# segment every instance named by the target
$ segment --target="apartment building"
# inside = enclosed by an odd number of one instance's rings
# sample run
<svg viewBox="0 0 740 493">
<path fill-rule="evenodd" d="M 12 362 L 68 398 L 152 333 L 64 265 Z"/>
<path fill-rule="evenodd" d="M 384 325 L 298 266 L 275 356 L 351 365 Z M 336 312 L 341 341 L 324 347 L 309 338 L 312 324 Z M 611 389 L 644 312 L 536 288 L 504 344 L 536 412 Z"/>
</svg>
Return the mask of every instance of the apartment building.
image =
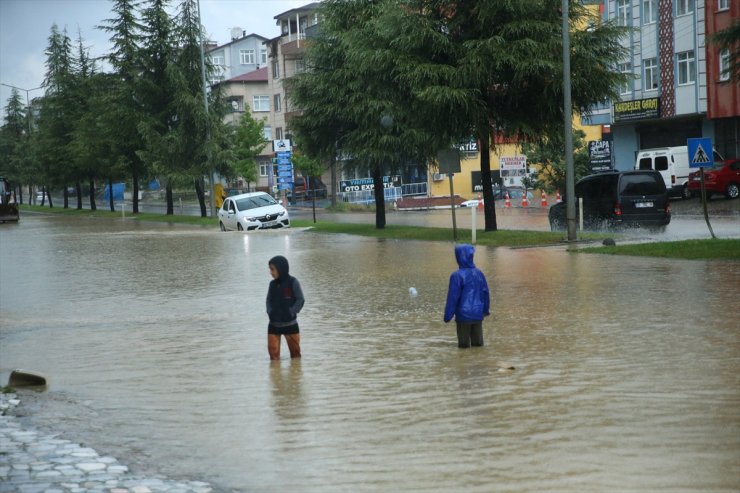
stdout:
<svg viewBox="0 0 740 493">
<path fill-rule="evenodd" d="M 267 47 L 263 44 L 268 39 L 255 33 L 248 34 L 239 28 L 233 28 L 231 32 L 231 42 L 218 46 L 207 46 L 207 54 L 211 62 L 216 67 L 210 83 L 214 84 L 223 81 L 254 71 L 267 65 Z"/>
<path fill-rule="evenodd" d="M 718 24 L 725 22 L 724 11 L 733 16 L 728 3 L 739 3 L 728 0 L 608 0 L 603 11 L 604 18 L 633 29 L 622 41 L 630 55 L 619 63 L 619 70 L 633 77 L 620 88 L 620 100 L 612 102 L 610 112 L 616 169 L 628 169 L 633 167 L 636 154 L 641 149 L 668 146 L 686 145 L 687 138 L 710 137 L 717 141 L 716 134 L 717 127 L 709 111 L 709 92 L 721 101 L 728 97 L 726 88 L 716 86 L 716 72 L 712 67 L 716 62 L 707 46 L 707 17 L 718 16 Z M 596 109 L 594 113 L 597 119 L 604 114 L 604 109 Z M 728 7 L 720 9 L 720 3 Z"/>
</svg>

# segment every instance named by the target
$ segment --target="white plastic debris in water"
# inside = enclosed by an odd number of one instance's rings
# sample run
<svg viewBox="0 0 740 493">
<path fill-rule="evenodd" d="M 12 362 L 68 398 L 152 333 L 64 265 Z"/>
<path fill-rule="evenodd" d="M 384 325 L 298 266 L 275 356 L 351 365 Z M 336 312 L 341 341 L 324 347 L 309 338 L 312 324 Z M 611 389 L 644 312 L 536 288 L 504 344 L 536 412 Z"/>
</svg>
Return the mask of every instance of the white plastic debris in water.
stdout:
<svg viewBox="0 0 740 493">
<path fill-rule="evenodd" d="M 409 293 L 411 297 L 416 297 L 418 293 L 415 287 L 410 287 L 409 289 Z"/>
</svg>

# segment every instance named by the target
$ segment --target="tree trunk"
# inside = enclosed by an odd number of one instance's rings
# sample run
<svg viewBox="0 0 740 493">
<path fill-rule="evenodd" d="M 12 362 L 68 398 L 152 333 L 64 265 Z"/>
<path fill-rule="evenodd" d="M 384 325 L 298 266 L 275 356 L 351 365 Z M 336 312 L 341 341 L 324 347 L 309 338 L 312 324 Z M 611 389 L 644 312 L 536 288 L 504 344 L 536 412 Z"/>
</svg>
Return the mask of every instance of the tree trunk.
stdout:
<svg viewBox="0 0 740 493">
<path fill-rule="evenodd" d="M 79 180 L 76 181 L 77 201 L 77 210 L 82 210 L 82 188 Z"/>
<path fill-rule="evenodd" d="M 337 203 L 337 178 L 336 176 L 337 172 L 336 151 L 335 149 L 334 154 L 331 158 L 330 169 L 331 167 L 331 203 L 332 207 L 336 207 Z"/>
<path fill-rule="evenodd" d="M 23 190 L 22 185 L 18 185 L 17 190 L 18 188 L 18 198 L 17 202 L 20 204 L 23 204 Z"/>
<path fill-rule="evenodd" d="M 109 204 L 110 210 L 111 212 L 115 212 L 114 200 L 113 181 L 112 177 L 109 177 L 108 181 L 109 193 Z"/>
<path fill-rule="evenodd" d="M 96 208 L 95 191 L 95 182 L 93 178 L 90 178 L 89 185 L 90 210 L 95 211 L 96 211 L 97 207 Z"/>
<path fill-rule="evenodd" d="M 28 197 L 28 204 L 30 205 L 35 202 L 34 200 L 33 189 L 33 185 L 29 183 L 28 188 L 29 192 Z"/>
<path fill-rule="evenodd" d="M 483 190 L 484 203 L 485 231 L 497 231 L 497 223 L 494 199 L 492 186 L 490 162 L 490 130 L 486 127 L 481 136 L 479 134 L 481 162 L 481 178 Z"/>
<path fill-rule="evenodd" d="M 313 222 L 316 223 L 316 202 L 315 183 L 315 179 L 311 179 L 312 200 L 312 201 Z"/>
<path fill-rule="evenodd" d="M 132 199 L 133 202 L 132 211 L 135 214 L 139 213 L 139 205 L 138 201 L 139 191 L 139 176 L 138 163 L 134 162 L 132 169 L 133 194 Z"/>
<path fill-rule="evenodd" d="M 166 215 L 174 215 L 173 198 L 172 187 L 171 182 L 169 179 L 166 186 L 166 204 L 167 208 Z"/>
<path fill-rule="evenodd" d="M 382 167 L 378 164 L 373 170 L 372 174 L 374 186 L 374 193 L 376 208 L 376 229 L 384 229 L 386 224 L 385 205 Z"/>
<path fill-rule="evenodd" d="M 69 205 L 69 200 L 68 187 L 65 186 L 64 188 L 63 197 L 63 207 L 64 209 L 68 209 Z"/>
<path fill-rule="evenodd" d="M 49 190 L 48 187 L 44 187 L 45 192 L 45 196 L 48 197 L 49 207 L 49 208 L 53 208 L 53 204 L 51 196 L 49 192 L 47 191 Z"/>
<path fill-rule="evenodd" d="M 201 212 L 201 217 L 208 217 L 207 212 L 204 193 L 202 184 L 203 184 L 202 178 L 195 180 L 195 186 L 196 194 L 198 198 L 200 206 Z"/>
</svg>

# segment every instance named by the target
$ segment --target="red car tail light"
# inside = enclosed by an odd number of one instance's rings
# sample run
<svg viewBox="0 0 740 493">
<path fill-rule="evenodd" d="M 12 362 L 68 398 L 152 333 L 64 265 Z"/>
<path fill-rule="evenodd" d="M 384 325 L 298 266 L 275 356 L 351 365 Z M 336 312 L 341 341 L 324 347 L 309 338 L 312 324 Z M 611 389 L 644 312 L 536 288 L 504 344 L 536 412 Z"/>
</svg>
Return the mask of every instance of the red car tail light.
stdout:
<svg viewBox="0 0 740 493">
<path fill-rule="evenodd" d="M 621 217 L 622 213 L 621 205 L 618 201 L 614 206 L 614 214 L 619 217 Z"/>
</svg>

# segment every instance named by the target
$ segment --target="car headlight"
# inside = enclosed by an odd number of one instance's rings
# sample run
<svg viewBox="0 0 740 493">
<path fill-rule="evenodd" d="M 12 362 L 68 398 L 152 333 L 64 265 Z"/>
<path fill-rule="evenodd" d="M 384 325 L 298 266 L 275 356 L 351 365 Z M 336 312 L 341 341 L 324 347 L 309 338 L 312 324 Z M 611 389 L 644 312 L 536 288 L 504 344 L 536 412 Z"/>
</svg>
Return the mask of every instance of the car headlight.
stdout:
<svg viewBox="0 0 740 493">
<path fill-rule="evenodd" d="M 286 213 L 286 211 L 284 210 L 278 213 L 279 218 L 280 217 L 284 216 Z"/>
<path fill-rule="evenodd" d="M 247 222 L 255 222 L 256 220 L 256 218 L 252 217 L 246 217 L 243 219 Z"/>
</svg>

